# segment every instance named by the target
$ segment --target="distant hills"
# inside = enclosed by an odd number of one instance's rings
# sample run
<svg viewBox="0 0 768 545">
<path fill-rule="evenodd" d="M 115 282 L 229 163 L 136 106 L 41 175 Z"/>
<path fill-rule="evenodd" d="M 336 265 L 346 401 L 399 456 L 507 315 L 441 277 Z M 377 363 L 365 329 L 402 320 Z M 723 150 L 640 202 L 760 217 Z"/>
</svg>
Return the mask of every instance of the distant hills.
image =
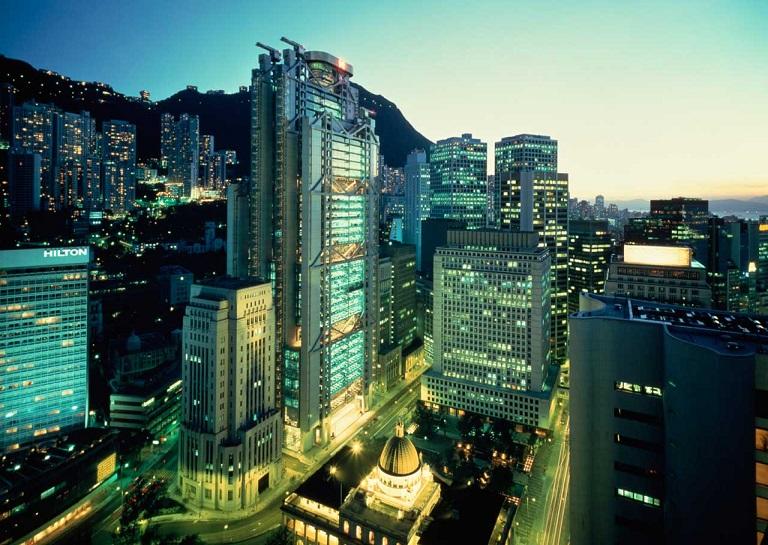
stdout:
<svg viewBox="0 0 768 545">
<path fill-rule="evenodd" d="M 247 92 L 212 94 L 186 89 L 158 102 L 144 102 L 116 91 L 106 83 L 77 81 L 51 71 L 37 69 L 25 62 L 0 55 L 0 82 L 9 82 L 15 87 L 17 104 L 33 98 L 39 102 L 52 103 L 66 111 L 88 110 L 99 123 L 107 119 L 119 119 L 129 121 L 137 126 L 137 153 L 140 161 L 160 156 L 160 115 L 165 112 L 176 114 L 184 113 L 195 114 L 200 117 L 200 134 L 214 134 L 216 149 L 234 149 L 240 162 L 236 175 L 247 175 L 250 167 L 249 114 L 249 96 Z M 376 112 L 376 132 L 380 139 L 381 153 L 389 166 L 403 166 L 408 153 L 415 148 L 427 149 L 431 143 L 410 124 L 395 104 L 380 95 L 374 94 L 357 84 L 353 84 L 359 91 L 361 106 Z"/>
<path fill-rule="evenodd" d="M 709 199 L 709 208 L 711 212 L 728 213 L 753 213 L 768 214 L 768 195 L 764 196 L 759 196 L 747 199 Z M 631 200 L 612 201 L 621 209 L 626 208 L 633 211 L 648 211 L 650 208 L 650 201 L 642 199 L 633 199 Z"/>
</svg>

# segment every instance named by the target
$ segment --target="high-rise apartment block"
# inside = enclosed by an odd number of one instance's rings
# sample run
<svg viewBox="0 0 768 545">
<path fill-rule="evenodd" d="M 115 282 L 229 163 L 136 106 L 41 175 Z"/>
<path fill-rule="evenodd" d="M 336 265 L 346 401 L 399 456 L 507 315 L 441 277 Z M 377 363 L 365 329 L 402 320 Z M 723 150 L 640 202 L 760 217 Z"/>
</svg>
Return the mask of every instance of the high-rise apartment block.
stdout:
<svg viewBox="0 0 768 545">
<path fill-rule="evenodd" d="M 232 279 L 221 280 L 193 285 L 191 298 L 184 317 L 182 354 L 182 416 L 179 443 L 178 486 L 185 500 L 203 508 L 232 511 L 253 507 L 263 492 L 281 478 L 282 421 L 275 400 L 275 317 L 270 284 Z"/>
<path fill-rule="evenodd" d="M 768 346 L 768 322 L 766 318 L 593 295 L 583 295 L 580 312 L 570 317 L 570 471 L 569 496 L 571 544 L 576 545 L 602 543 L 642 544 L 653 543 L 762 543 L 768 519 Z"/>
<path fill-rule="evenodd" d="M 451 219 L 464 221 L 470 229 L 484 228 L 486 224 L 487 208 L 487 144 L 467 133 L 460 136 L 437 141 L 431 148 L 429 160 L 430 170 L 431 218 L 440 219 Z"/>
<path fill-rule="evenodd" d="M 0 435 L 0 451 L 14 450 L 23 445 L 48 438 L 51 434 L 85 426 L 88 412 L 88 274 L 89 252 L 88 247 L 0 250 L 0 369 L 3 378 L 0 384 L 0 403 L 3 413 L 3 431 Z"/>
<path fill-rule="evenodd" d="M 403 230 L 403 242 L 415 246 L 416 250 L 416 267 L 418 271 L 422 271 L 421 256 L 422 234 L 422 222 L 430 217 L 431 206 L 430 187 L 430 170 L 426 152 L 418 149 L 412 151 L 407 157 L 404 169 L 405 177 L 405 212 Z"/>
<path fill-rule="evenodd" d="M 132 209 L 135 198 L 136 182 L 136 126 L 130 123 L 118 120 L 108 120 L 103 122 L 102 127 L 104 160 L 103 165 L 104 170 L 103 185 L 103 195 L 104 207 L 115 212 L 126 212 Z"/>
<path fill-rule="evenodd" d="M 198 188 L 200 149 L 199 120 L 198 116 L 182 113 L 176 121 L 171 114 L 166 113 L 161 116 L 161 161 L 167 165 L 169 181 L 183 184 L 183 195 L 187 197 L 195 196 Z"/>
<path fill-rule="evenodd" d="M 228 220 L 233 234 L 228 241 L 228 273 L 235 277 L 257 276 L 271 281 L 275 295 L 277 351 L 277 394 L 284 408 L 287 448 L 303 450 L 328 441 L 331 436 L 349 427 L 364 408 L 370 382 L 373 354 L 374 300 L 377 241 L 376 183 L 378 144 L 372 117 L 359 104 L 356 89 L 349 84 L 354 68 L 342 59 L 321 51 L 307 51 L 301 45 L 288 41 L 292 47 L 280 52 L 271 48 L 259 58 L 259 67 L 253 70 L 251 92 L 251 181 L 232 186 Z"/>
<path fill-rule="evenodd" d="M 13 133 L 12 149 L 29 153 L 38 153 L 41 158 L 41 197 L 45 208 L 54 208 L 56 200 L 56 189 L 54 171 L 54 141 L 56 108 L 49 104 L 42 104 L 31 101 L 14 108 Z"/>
<path fill-rule="evenodd" d="M 477 230 L 473 231 L 449 231 L 447 246 L 439 248 L 435 256 L 434 275 L 434 351 L 432 368 L 422 376 L 421 399 L 429 407 L 460 415 L 466 412 L 512 421 L 535 428 L 549 428 L 553 399 L 554 371 L 550 369 L 550 260 L 548 250 L 539 246 L 538 233 Z"/>
<path fill-rule="evenodd" d="M 560 364 L 565 361 L 567 336 L 568 288 L 568 206 L 569 194 L 567 174 L 558 173 L 557 157 L 558 143 L 548 136 L 522 134 L 504 138 L 495 145 L 495 174 L 497 179 L 500 229 L 507 230 L 535 231 L 540 234 L 542 245 L 548 249 L 551 257 L 551 308 L 552 312 L 551 337 L 553 362 Z"/>
<path fill-rule="evenodd" d="M 585 292 L 602 294 L 604 290 L 607 273 L 613 249 L 613 240 L 609 229 L 607 220 L 571 220 L 569 226 L 568 269 L 568 308 L 570 313 L 578 310 L 580 293 Z"/>
</svg>

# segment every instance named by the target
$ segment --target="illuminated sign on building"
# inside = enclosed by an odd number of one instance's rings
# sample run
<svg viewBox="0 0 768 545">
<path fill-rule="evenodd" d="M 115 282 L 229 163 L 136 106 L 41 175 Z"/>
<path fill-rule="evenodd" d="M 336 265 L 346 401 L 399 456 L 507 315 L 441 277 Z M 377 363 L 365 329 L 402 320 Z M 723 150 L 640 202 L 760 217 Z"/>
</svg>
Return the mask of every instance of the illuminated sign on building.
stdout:
<svg viewBox="0 0 768 545">
<path fill-rule="evenodd" d="M 83 256 L 88 256 L 88 249 L 83 247 L 81 248 L 63 248 L 47 250 L 43 250 L 43 257 L 47 258 L 56 257 Z"/>
<path fill-rule="evenodd" d="M 624 245 L 624 264 L 631 264 L 675 267 L 690 267 L 692 262 L 692 250 L 686 247 L 668 246 L 632 245 Z"/>
<path fill-rule="evenodd" d="M 81 247 L 36 248 L 0 251 L 0 270 L 6 270 L 20 268 L 29 268 L 59 266 L 80 265 L 87 264 L 90 259 L 90 251 L 88 246 Z"/>
</svg>

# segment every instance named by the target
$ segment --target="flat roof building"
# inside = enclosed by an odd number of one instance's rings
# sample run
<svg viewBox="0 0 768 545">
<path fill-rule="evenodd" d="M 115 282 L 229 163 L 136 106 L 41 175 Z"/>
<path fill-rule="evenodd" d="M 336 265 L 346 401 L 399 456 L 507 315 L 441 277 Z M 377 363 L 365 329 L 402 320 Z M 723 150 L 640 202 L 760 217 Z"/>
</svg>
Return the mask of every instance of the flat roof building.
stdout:
<svg viewBox="0 0 768 545">
<path fill-rule="evenodd" d="M 90 255 L 88 247 L 48 247 L 42 248 L 0 251 L 0 370 L 2 377 L 0 384 L 0 406 L 3 412 L 0 451 L 14 450 L 28 443 L 44 439 L 47 435 L 85 426 L 88 412 L 88 266 Z"/>
<path fill-rule="evenodd" d="M 449 231 L 447 245 L 438 249 L 434 261 L 433 366 L 422 376 L 421 399 L 429 407 L 460 415 L 466 412 L 512 421 L 536 428 L 548 428 L 553 398 L 552 378 L 556 371 L 550 368 L 550 261 L 548 249 L 539 247 L 539 234 L 504 231 L 477 230 L 473 231 Z"/>
<path fill-rule="evenodd" d="M 707 280 L 707 272 L 704 266 L 693 258 L 693 251 L 690 247 L 624 244 L 622 257 L 611 262 L 608 269 L 608 275 L 605 284 L 605 293 L 609 295 L 623 296 L 686 306 L 710 308 L 712 300 L 712 293 Z"/>
<path fill-rule="evenodd" d="M 588 294 L 582 295 L 580 311 L 570 316 L 570 481 L 569 496 L 571 543 L 577 545 L 600 543 L 762 543 L 768 519 L 768 318 Z"/>
</svg>

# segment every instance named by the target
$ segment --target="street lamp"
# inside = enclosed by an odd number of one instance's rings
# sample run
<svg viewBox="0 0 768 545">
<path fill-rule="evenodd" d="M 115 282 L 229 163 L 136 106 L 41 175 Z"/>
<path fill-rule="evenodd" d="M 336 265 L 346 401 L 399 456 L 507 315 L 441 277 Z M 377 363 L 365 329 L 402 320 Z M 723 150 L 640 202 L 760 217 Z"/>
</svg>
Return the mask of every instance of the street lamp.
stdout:
<svg viewBox="0 0 768 545">
<path fill-rule="evenodd" d="M 359 454 L 362 450 L 362 444 L 358 441 L 356 441 L 352 443 L 351 447 L 353 454 Z"/>
<path fill-rule="evenodd" d="M 329 472 L 331 476 L 337 478 L 337 479 L 339 483 L 339 503 L 340 507 L 343 502 L 342 493 L 342 483 L 340 477 L 337 477 L 337 476 L 339 472 L 336 466 L 332 464 L 329 468 Z"/>
</svg>

